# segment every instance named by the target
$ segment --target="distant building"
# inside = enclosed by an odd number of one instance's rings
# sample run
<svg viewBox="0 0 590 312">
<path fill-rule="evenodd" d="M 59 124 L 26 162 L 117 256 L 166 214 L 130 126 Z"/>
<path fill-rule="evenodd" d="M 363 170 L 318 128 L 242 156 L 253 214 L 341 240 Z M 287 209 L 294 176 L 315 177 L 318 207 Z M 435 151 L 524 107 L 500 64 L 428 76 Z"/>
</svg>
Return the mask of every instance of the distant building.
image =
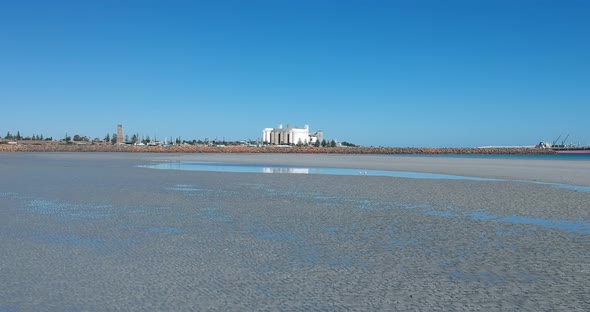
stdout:
<svg viewBox="0 0 590 312">
<path fill-rule="evenodd" d="M 318 141 L 321 142 L 323 139 L 323 131 L 317 131 L 314 133 L 310 134 L 309 125 L 305 125 L 304 128 L 300 128 L 296 127 L 293 128 L 289 125 L 284 129 L 281 123 L 277 128 L 267 128 L 263 129 L 262 141 L 267 144 L 280 145 L 290 145 L 305 144 L 303 145 L 313 144 Z"/>
<path fill-rule="evenodd" d="M 117 131 L 116 144 L 124 144 L 123 136 L 123 132 L 122 125 L 119 124 L 117 127 Z"/>
</svg>

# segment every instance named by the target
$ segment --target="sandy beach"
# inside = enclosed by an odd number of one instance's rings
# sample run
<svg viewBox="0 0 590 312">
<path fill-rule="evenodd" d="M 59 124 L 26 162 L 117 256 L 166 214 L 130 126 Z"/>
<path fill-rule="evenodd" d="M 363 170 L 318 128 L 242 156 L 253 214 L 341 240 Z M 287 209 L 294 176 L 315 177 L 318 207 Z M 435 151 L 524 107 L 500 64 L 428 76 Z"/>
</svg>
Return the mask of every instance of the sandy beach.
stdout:
<svg viewBox="0 0 590 312">
<path fill-rule="evenodd" d="M 590 222 L 590 193 L 524 181 L 590 186 L 590 164 L 584 161 L 448 158 L 371 155 L 59 153 L 0 153 L 0 311 L 41 310 L 104 310 L 325 311 L 463 310 L 586 311 L 590 309 Z M 506 181 L 439 180 L 386 177 L 210 172 L 149 169 L 137 166 L 179 161 L 263 164 L 411 171 L 512 180 Z"/>
</svg>

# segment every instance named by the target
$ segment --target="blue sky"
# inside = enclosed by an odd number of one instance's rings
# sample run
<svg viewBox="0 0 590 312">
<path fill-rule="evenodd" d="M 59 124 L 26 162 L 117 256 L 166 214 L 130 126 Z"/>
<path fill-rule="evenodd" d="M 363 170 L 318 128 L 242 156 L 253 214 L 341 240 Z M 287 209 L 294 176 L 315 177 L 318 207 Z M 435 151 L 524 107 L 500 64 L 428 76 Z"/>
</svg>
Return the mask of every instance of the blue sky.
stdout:
<svg viewBox="0 0 590 312">
<path fill-rule="evenodd" d="M 62 137 L 65 133 L 101 137 L 116 131 L 116 125 L 122 123 L 126 132 L 161 137 L 247 139 L 260 138 L 262 128 L 284 123 L 324 130 L 328 139 L 378 146 L 449 146 L 528 145 L 569 133 L 574 142 L 590 143 L 590 1 L 417 1 L 302 1 L 271 0 L 265 1 L 127 1 L 121 0 L 87 1 L 0 1 L 0 135 L 8 131 Z"/>
</svg>

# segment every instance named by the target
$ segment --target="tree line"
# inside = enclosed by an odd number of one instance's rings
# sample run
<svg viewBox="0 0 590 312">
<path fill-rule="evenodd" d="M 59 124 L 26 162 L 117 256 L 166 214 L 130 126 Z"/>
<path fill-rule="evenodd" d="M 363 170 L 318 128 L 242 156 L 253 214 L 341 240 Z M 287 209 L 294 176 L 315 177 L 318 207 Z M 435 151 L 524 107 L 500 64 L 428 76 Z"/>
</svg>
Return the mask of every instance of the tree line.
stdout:
<svg viewBox="0 0 590 312">
<path fill-rule="evenodd" d="M 336 141 L 334 140 L 329 141 L 329 142 L 324 139 L 320 142 L 321 141 L 317 140 L 316 141 L 313 145 L 316 147 L 336 147 L 337 145 Z"/>
<path fill-rule="evenodd" d="M 5 140 L 31 140 L 44 141 L 42 140 L 50 141 L 54 139 L 51 137 L 44 137 L 42 134 L 38 135 L 34 134 L 30 136 L 22 136 L 19 130 L 16 134 L 12 134 L 9 130 L 6 135 L 4 137 Z"/>
</svg>

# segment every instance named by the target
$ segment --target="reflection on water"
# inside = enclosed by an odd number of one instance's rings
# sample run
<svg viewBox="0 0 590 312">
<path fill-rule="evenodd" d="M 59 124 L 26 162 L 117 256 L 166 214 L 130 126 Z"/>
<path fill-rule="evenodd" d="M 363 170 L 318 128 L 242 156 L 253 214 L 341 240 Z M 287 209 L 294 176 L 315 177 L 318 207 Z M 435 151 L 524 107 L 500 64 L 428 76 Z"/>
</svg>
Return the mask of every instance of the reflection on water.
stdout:
<svg viewBox="0 0 590 312">
<path fill-rule="evenodd" d="M 435 179 L 481 181 L 507 181 L 545 185 L 557 188 L 583 192 L 590 192 L 590 187 L 556 183 L 488 178 L 462 176 L 442 174 L 414 172 L 360 169 L 317 167 L 306 167 L 252 164 L 219 163 L 207 162 L 176 162 L 174 163 L 163 163 L 152 165 L 139 166 L 154 169 L 220 172 L 259 173 L 313 174 L 336 175 L 353 175 L 382 176 L 402 178 L 425 179 Z"/>
<path fill-rule="evenodd" d="M 179 170 L 198 171 L 227 172 L 252 173 L 278 173 L 301 174 L 349 175 L 387 176 L 394 177 L 422 179 L 443 179 L 462 180 L 485 181 L 503 181 L 498 179 L 460 176 L 441 174 L 413 172 L 396 171 L 376 170 L 341 168 L 315 167 L 281 166 L 277 165 L 242 164 L 226 163 L 195 162 L 178 162 L 174 163 L 163 163 L 152 165 L 140 166 L 155 169 Z"/>
<path fill-rule="evenodd" d="M 309 168 L 300 168 L 280 167 L 263 167 L 262 170 L 263 173 L 280 173 L 301 174 L 307 174 L 311 173 Z"/>
</svg>

